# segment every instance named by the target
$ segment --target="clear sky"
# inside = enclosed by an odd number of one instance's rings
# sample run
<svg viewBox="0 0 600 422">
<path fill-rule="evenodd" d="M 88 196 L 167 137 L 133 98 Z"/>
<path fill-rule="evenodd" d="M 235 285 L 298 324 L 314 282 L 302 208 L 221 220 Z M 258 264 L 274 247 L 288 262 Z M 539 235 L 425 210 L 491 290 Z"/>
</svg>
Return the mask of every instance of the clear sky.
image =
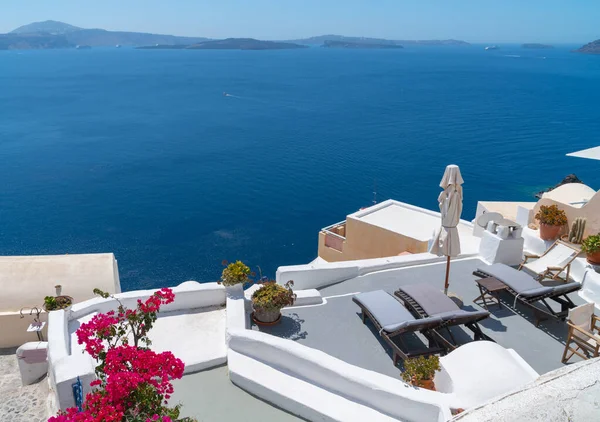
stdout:
<svg viewBox="0 0 600 422">
<path fill-rule="evenodd" d="M 51 19 L 61 21 L 85 28 L 97 28 L 218 38 L 229 37 L 251 37 L 263 39 L 289 39 L 326 34 L 333 34 L 401 39 L 460 39 L 471 42 L 527 42 L 584 43 L 600 38 L 600 0 L 301 0 L 37 0 L 0 0 L 0 33 L 9 31 L 24 24 Z"/>
</svg>

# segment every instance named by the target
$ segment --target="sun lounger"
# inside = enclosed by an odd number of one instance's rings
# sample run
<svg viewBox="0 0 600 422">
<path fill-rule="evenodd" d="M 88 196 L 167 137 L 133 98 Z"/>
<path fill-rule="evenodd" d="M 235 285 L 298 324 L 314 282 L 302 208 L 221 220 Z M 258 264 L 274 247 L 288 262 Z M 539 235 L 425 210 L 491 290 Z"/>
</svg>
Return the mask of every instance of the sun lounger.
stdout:
<svg viewBox="0 0 600 422">
<path fill-rule="evenodd" d="M 555 286 L 545 286 L 526 273 L 519 271 L 504 264 L 498 263 L 490 266 L 478 268 L 473 274 L 482 278 L 493 277 L 506 285 L 506 290 L 515 297 L 515 306 L 517 301 L 529 307 L 534 311 L 535 319 L 535 325 L 537 326 L 541 320 L 546 319 L 550 317 L 562 320 L 566 318 L 569 310 L 576 306 L 566 294 L 578 291 L 582 285 L 576 282 Z M 550 299 L 561 305 L 561 311 L 557 312 L 548 304 L 547 299 Z M 545 309 L 534 305 L 537 303 L 544 305 Z"/>
<path fill-rule="evenodd" d="M 489 317 L 490 313 L 486 311 L 466 311 L 459 308 L 454 301 L 453 301 L 441 291 L 427 284 L 417 284 L 413 285 L 404 286 L 395 292 L 395 295 L 402 300 L 406 308 L 414 315 L 420 318 L 441 318 L 442 324 L 438 329 L 446 328 L 453 342 L 449 342 L 436 331 L 436 333 L 439 337 L 438 342 L 445 344 L 450 352 L 459 346 L 448 327 L 454 326 L 463 325 L 473 332 L 474 336 L 474 340 L 493 340 L 482 332 L 477 322 Z"/>
<path fill-rule="evenodd" d="M 442 318 L 435 317 L 429 318 L 416 318 L 397 300 L 390 294 L 382 290 L 356 294 L 352 300 L 361 308 L 363 324 L 366 318 L 370 319 L 380 335 L 393 350 L 393 360 L 395 366 L 399 358 L 406 359 L 411 357 L 431 355 L 445 352 L 446 348 L 438 344 L 433 330 L 443 324 Z M 402 334 L 421 332 L 429 342 L 427 349 L 409 350 L 402 338 Z"/>
<path fill-rule="evenodd" d="M 525 259 L 520 265 L 518 269 L 521 270 L 525 268 L 538 275 L 539 281 L 548 278 L 568 282 L 570 273 L 571 264 L 581 252 L 579 248 L 558 239 L 548 250 L 541 255 L 525 254 Z M 565 277 L 561 277 L 561 274 L 566 271 Z"/>
</svg>

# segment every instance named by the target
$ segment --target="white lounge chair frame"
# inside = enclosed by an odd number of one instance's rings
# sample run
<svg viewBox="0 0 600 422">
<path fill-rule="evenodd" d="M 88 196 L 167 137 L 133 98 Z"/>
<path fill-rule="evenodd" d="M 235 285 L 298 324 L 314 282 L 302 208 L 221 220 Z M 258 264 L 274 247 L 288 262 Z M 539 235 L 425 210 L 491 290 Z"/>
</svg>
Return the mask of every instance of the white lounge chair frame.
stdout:
<svg viewBox="0 0 600 422">
<path fill-rule="evenodd" d="M 570 270 L 571 264 L 582 251 L 573 245 L 560 240 L 558 240 L 541 255 L 529 254 L 526 253 L 524 261 L 519 266 L 518 270 L 527 269 L 538 275 L 540 281 L 546 278 L 568 282 L 570 274 Z M 561 274 L 566 271 L 566 277 L 561 277 Z M 530 260 L 536 260 L 533 262 L 527 262 Z"/>
<path fill-rule="evenodd" d="M 569 329 L 562 360 L 563 364 L 567 363 L 575 354 L 585 360 L 599 356 L 600 346 L 600 318 L 594 315 L 594 303 L 588 303 L 570 310 L 567 322 Z"/>
</svg>

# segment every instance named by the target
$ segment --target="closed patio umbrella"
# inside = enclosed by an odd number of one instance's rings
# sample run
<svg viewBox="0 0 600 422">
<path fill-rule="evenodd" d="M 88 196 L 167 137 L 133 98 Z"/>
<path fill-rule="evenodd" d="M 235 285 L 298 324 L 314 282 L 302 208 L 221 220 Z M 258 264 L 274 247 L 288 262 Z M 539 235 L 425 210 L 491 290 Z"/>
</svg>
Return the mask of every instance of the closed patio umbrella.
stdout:
<svg viewBox="0 0 600 422">
<path fill-rule="evenodd" d="M 440 185 L 444 189 L 440 194 L 438 198 L 439 206 L 441 214 L 441 227 L 436 233 L 429 252 L 441 256 L 447 256 L 446 274 L 445 278 L 444 293 L 448 294 L 449 281 L 450 259 L 460 254 L 460 241 L 457 227 L 459 223 L 462 210 L 462 202 L 463 198 L 462 185 L 464 181 L 457 165 L 448 165 L 446 169 Z"/>
</svg>

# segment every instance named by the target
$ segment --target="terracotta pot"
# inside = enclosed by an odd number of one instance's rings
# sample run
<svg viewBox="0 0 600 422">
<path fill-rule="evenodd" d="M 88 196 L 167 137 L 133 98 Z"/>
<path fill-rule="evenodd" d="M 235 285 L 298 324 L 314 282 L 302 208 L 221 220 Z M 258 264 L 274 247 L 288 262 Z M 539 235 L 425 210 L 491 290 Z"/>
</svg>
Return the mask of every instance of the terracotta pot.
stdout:
<svg viewBox="0 0 600 422">
<path fill-rule="evenodd" d="M 595 265 L 600 265 L 600 250 L 592 253 L 588 253 L 587 256 L 587 260 L 590 264 Z"/>
<path fill-rule="evenodd" d="M 66 300 L 70 301 L 70 304 L 67 306 L 62 308 L 54 309 L 53 310 L 59 310 L 61 309 L 67 311 L 70 309 L 73 303 L 73 298 L 69 296 L 65 295 L 59 295 L 61 296 L 56 296 L 56 299 L 64 300 Z M 47 309 L 45 304 L 43 305 L 45 311 L 46 309 L 46 312 L 51 312 L 52 310 L 49 310 Z"/>
<path fill-rule="evenodd" d="M 272 325 L 276 324 L 280 321 L 281 317 L 280 310 L 268 310 L 257 308 L 255 308 L 252 317 L 254 321 L 258 324 L 265 324 Z"/>
<path fill-rule="evenodd" d="M 413 386 L 414 385 L 418 387 L 434 391 L 436 391 L 434 381 L 432 380 L 423 380 L 419 381 L 413 382 Z"/>
<path fill-rule="evenodd" d="M 562 226 L 557 226 L 549 225 L 542 223 L 540 223 L 540 237 L 541 239 L 546 241 L 553 240 L 557 239 L 562 228 Z"/>
</svg>

